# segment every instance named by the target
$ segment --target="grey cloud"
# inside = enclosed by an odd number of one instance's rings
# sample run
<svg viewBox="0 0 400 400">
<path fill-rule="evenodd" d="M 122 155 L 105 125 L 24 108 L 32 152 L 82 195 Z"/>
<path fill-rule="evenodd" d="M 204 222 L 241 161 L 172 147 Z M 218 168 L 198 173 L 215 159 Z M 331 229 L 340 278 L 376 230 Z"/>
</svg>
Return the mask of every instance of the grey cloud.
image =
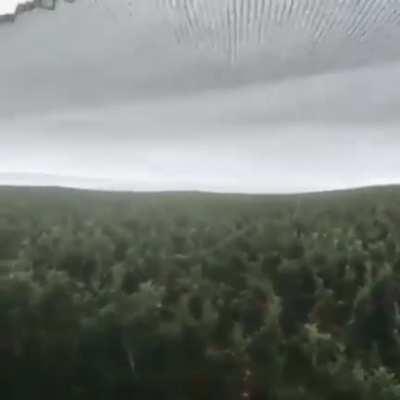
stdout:
<svg viewBox="0 0 400 400">
<path fill-rule="evenodd" d="M 153 0 L 137 0 L 135 12 L 131 12 L 124 0 L 97 2 L 106 7 L 95 7 L 90 0 L 80 0 L 72 4 L 61 2 L 53 13 L 37 9 L 20 15 L 13 24 L 0 24 L 0 182 L 22 179 L 14 171 L 26 172 L 31 182 L 55 182 L 46 176 L 53 173 L 64 184 L 80 186 L 106 185 L 110 188 L 149 189 L 203 189 L 233 191 L 298 191 L 400 181 L 398 152 L 400 148 L 399 121 L 400 94 L 399 25 L 396 21 L 400 2 L 365 1 L 340 3 L 336 0 L 298 2 L 305 7 L 290 11 L 290 0 L 271 0 L 262 15 L 263 0 L 245 0 L 254 7 L 235 15 L 242 0 L 222 0 L 231 16 L 225 20 L 216 10 L 213 14 L 205 7 L 185 14 L 180 8 L 157 8 Z M 260 22 L 260 14 L 269 22 L 267 30 Z M 325 35 L 321 35 L 321 24 L 327 21 Z M 213 0 L 203 0 L 205 5 L 220 4 Z M 254 21 L 253 28 L 246 26 L 245 20 Z M 210 32 L 209 20 L 218 27 Z M 311 15 L 304 4 L 313 5 Z"/>
<path fill-rule="evenodd" d="M 0 113 L 5 116 L 27 112 L 101 104 L 111 104 L 177 95 L 182 96 L 212 89 L 227 89 L 249 84 L 261 84 L 285 78 L 353 68 L 397 59 L 400 54 L 398 44 L 400 36 L 400 3 L 386 0 L 341 1 L 337 0 L 313 0 L 309 2 L 282 0 L 201 0 L 204 7 L 185 15 L 183 6 L 168 9 L 168 1 L 137 0 L 131 12 L 126 0 L 103 0 L 96 2 L 80 0 L 70 4 L 59 2 L 58 8 L 51 13 L 38 9 L 22 14 L 14 24 L 0 25 L 0 52 L 2 59 L 0 66 Z M 228 62 L 226 51 L 233 51 L 239 55 L 233 65 Z M 260 29 L 263 33 L 262 41 L 258 37 Z M 178 4 L 193 4 L 189 0 Z M 157 8 L 159 2 L 165 6 Z M 240 7 L 242 1 L 247 7 Z"/>
</svg>

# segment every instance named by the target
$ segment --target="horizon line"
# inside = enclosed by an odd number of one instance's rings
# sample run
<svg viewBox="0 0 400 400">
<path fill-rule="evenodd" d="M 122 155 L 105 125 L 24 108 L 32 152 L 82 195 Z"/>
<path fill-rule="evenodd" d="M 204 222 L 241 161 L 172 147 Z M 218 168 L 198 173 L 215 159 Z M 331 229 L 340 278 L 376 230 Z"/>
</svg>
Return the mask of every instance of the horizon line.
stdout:
<svg viewBox="0 0 400 400">
<path fill-rule="evenodd" d="M 141 194 L 197 194 L 224 195 L 247 196 L 293 196 L 304 195 L 327 194 L 343 192 L 350 192 L 377 189 L 400 189 L 400 183 L 393 183 L 375 184 L 326 189 L 321 189 L 298 191 L 289 191 L 285 192 L 273 191 L 268 192 L 264 191 L 251 192 L 245 191 L 221 191 L 213 190 L 191 189 L 157 189 L 148 190 L 121 188 L 98 188 L 69 185 L 62 185 L 56 184 L 52 185 L 28 184 L 12 184 L 0 182 L 0 189 L 21 189 L 56 190 L 60 190 L 84 192 L 102 193 Z"/>
</svg>

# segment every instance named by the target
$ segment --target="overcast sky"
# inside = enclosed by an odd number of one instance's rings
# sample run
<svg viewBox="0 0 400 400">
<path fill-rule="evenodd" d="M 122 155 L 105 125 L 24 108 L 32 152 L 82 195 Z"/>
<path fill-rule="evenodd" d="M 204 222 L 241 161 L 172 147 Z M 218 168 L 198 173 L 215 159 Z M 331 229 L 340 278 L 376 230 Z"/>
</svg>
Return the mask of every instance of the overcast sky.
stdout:
<svg viewBox="0 0 400 400">
<path fill-rule="evenodd" d="M 20 1 L 18 0 L 1 0 L 0 3 L 0 15 L 3 14 L 15 12 L 14 11 L 18 3 L 20 3 Z"/>
<path fill-rule="evenodd" d="M 131 18 L 125 0 L 104 1 L 105 7 L 95 7 L 90 0 L 81 0 L 73 4 L 62 3 L 55 13 L 39 10 L 19 17 L 15 23 L 0 26 L 0 183 L 65 184 L 79 186 L 140 190 L 189 189 L 253 192 L 286 192 L 316 190 L 400 182 L 400 113 L 400 64 L 397 60 L 399 34 L 380 10 L 381 25 L 373 17 L 363 25 L 371 24 L 375 34 L 368 41 L 352 41 L 337 32 L 317 49 L 310 52 L 310 32 L 294 31 L 284 27 L 270 31 L 271 41 L 244 43 L 235 61 L 212 41 L 221 41 L 219 36 L 185 35 L 184 25 L 179 16 L 143 5 Z"/>
</svg>

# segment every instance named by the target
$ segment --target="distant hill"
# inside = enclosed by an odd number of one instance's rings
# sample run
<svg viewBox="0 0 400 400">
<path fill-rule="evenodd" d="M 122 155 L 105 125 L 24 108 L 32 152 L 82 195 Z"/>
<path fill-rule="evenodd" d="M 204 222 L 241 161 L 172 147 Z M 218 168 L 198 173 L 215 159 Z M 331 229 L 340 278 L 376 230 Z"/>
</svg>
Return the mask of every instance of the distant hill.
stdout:
<svg viewBox="0 0 400 400">
<path fill-rule="evenodd" d="M 69 187 L 93 189 L 102 189 L 106 187 L 112 187 L 113 182 L 105 179 L 99 179 L 79 177 L 69 176 L 64 176 L 40 173 L 20 173 L 0 173 L 0 186 L 25 186 L 29 187 L 34 186 L 41 187 L 45 186 L 58 187 Z"/>
<path fill-rule="evenodd" d="M 133 184 L 125 183 L 117 183 L 110 180 L 106 180 L 75 177 L 61 176 L 46 174 L 0 173 L 0 194 L 5 191 L 9 193 L 14 192 L 15 194 L 32 193 L 64 194 L 67 196 L 74 193 L 90 193 L 91 195 L 108 195 L 114 197 L 138 195 L 143 196 L 156 194 L 161 196 L 168 196 L 175 195 L 184 197 L 189 196 L 224 197 L 275 198 L 324 198 L 371 195 L 380 196 L 390 194 L 400 194 L 400 184 L 384 185 L 373 185 L 369 186 L 321 191 L 310 191 L 287 193 L 254 193 L 224 192 L 193 190 L 135 190 Z"/>
</svg>

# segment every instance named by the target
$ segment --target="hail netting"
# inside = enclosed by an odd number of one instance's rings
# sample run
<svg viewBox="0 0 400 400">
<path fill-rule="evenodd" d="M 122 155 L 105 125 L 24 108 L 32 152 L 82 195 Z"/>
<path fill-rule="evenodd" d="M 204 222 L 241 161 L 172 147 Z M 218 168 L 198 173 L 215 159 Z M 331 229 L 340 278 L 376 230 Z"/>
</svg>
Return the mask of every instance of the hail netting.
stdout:
<svg viewBox="0 0 400 400">
<path fill-rule="evenodd" d="M 70 3 L 84 1 L 100 7 L 111 16 L 121 12 L 136 18 L 143 10 L 148 9 L 148 15 L 157 10 L 165 15 L 173 28 L 178 43 L 189 42 L 197 46 L 209 46 L 228 55 L 231 60 L 236 60 L 241 51 L 252 45 L 261 45 L 275 56 L 279 54 L 294 56 L 305 49 L 312 51 L 323 48 L 341 48 L 342 44 L 352 43 L 358 45 L 373 42 L 384 45 L 389 36 L 395 39 L 391 43 L 398 43 L 400 34 L 400 0 L 63 0 Z M 24 3 L 18 7 L 14 15 L 0 16 L 0 22 L 12 22 L 20 14 L 38 8 L 53 10 L 62 0 L 31 0 Z"/>
<path fill-rule="evenodd" d="M 241 48 L 253 43 L 275 46 L 288 41 L 297 46 L 299 37 L 303 44 L 312 49 L 318 46 L 327 45 L 330 41 L 347 40 L 360 43 L 379 37 L 385 37 L 396 32 L 400 24 L 400 0 L 395 0 L 156 0 L 159 8 L 167 12 L 171 23 L 173 24 L 178 42 L 189 40 L 198 45 L 205 44 L 228 53 L 232 60 L 236 59 Z M 131 0 L 127 2 L 133 7 L 144 0 Z"/>
</svg>

